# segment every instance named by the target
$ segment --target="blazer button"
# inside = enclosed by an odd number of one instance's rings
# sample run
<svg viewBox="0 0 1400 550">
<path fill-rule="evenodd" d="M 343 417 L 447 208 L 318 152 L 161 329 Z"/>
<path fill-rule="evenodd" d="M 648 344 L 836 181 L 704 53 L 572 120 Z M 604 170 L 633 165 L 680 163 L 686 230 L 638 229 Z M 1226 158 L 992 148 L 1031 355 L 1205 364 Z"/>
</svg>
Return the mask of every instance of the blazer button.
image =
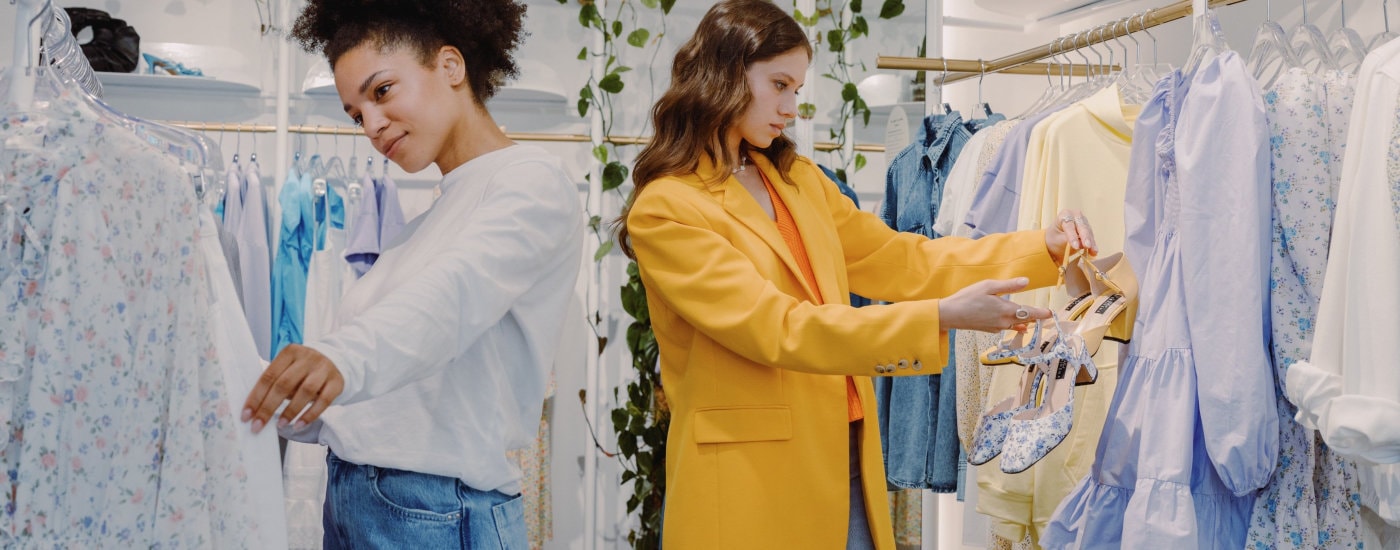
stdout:
<svg viewBox="0 0 1400 550">
<path fill-rule="evenodd" d="M 882 374 L 888 372 L 883 365 L 877 365 L 875 368 L 876 372 Z"/>
<path fill-rule="evenodd" d="M 913 369 L 917 371 L 922 369 L 922 364 L 921 360 L 917 359 L 913 361 Z"/>
<path fill-rule="evenodd" d="M 906 359 L 901 359 L 898 363 L 898 367 L 902 369 L 910 368 L 909 367 L 909 361 Z"/>
</svg>

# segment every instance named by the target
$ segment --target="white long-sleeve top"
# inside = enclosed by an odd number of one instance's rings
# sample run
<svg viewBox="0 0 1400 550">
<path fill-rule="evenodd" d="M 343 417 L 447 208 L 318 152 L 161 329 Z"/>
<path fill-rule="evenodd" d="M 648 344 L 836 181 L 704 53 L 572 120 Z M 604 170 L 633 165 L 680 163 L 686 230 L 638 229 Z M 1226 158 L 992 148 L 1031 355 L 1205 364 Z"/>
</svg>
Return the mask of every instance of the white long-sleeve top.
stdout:
<svg viewBox="0 0 1400 550">
<path fill-rule="evenodd" d="M 1319 432 L 1332 451 L 1356 460 L 1363 502 L 1391 524 L 1400 526 L 1400 369 L 1394 365 L 1395 336 L 1400 330 L 1400 180 L 1400 128 L 1397 124 L 1400 92 L 1400 41 L 1394 41 L 1370 53 L 1358 72 L 1357 95 L 1352 113 L 1325 278 L 1319 304 L 1310 359 L 1293 364 L 1287 372 L 1285 389 L 1289 400 L 1298 407 L 1296 421 Z"/>
<path fill-rule="evenodd" d="M 369 271 L 346 291 L 333 331 L 305 344 L 330 358 L 345 379 L 345 390 L 317 422 L 298 433 L 284 432 L 291 439 L 322 442 L 344 461 L 453 477 L 478 490 L 518 493 L 521 471 L 507 459 L 506 451 L 534 442 L 548 378 L 579 269 L 584 221 L 576 190 L 556 158 L 538 147 L 514 145 L 474 159 L 443 176 L 441 197 L 424 214 L 410 222 Z"/>
</svg>

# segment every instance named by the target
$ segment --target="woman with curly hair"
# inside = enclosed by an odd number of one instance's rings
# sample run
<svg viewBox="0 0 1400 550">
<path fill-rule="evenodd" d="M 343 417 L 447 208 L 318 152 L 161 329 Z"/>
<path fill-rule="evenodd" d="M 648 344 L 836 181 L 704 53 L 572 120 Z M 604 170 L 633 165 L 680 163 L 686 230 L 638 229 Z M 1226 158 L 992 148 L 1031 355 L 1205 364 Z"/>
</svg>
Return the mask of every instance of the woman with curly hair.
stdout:
<svg viewBox="0 0 1400 550">
<path fill-rule="evenodd" d="M 556 158 L 537 147 L 515 144 L 499 129 L 484 104 L 518 70 L 511 54 L 521 41 L 524 5 L 508 0 L 310 0 L 297 20 L 291 37 L 329 60 L 345 112 L 385 156 L 410 173 L 434 164 L 442 171 L 441 194 L 428 211 L 410 223 L 369 272 L 346 291 L 334 329 L 322 338 L 285 348 L 273 360 L 246 401 L 243 418 L 255 432 L 274 422 L 286 438 L 328 445 L 328 488 L 324 508 L 325 548 L 522 548 L 527 544 L 520 491 L 522 474 L 505 453 L 533 442 L 550 369 L 577 277 L 584 223 L 575 188 Z"/>
<path fill-rule="evenodd" d="M 667 448 L 663 547 L 669 550 L 697 548 L 894 548 L 871 376 L 937 375 L 948 357 L 948 329 L 969 329 L 993 332 L 1052 316 L 1050 310 L 1016 305 L 997 296 L 1056 282 L 1056 265 L 1067 246 L 1096 253 L 1092 231 L 1077 211 L 1064 211 L 1057 227 L 970 240 L 897 233 L 844 197 L 811 160 L 799 156 L 783 128 L 798 115 L 796 91 L 801 88 L 813 53 L 799 24 L 767 0 L 724 0 L 714 5 L 675 56 L 670 86 L 652 110 L 655 136 L 639 156 L 633 173 L 636 186 L 621 221 L 619 240 L 638 264 L 660 353 L 661 376 L 672 411 Z M 849 292 L 898 304 L 856 309 L 849 306 Z"/>
</svg>

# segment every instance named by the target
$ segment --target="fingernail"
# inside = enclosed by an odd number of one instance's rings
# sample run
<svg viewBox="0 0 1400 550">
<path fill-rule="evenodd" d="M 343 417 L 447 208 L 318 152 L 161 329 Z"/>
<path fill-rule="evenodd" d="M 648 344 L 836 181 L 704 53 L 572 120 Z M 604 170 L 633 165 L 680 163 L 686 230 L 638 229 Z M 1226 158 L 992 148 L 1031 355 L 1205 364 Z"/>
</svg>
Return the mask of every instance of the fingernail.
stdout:
<svg viewBox="0 0 1400 550">
<path fill-rule="evenodd" d="M 244 408 L 241 414 L 241 422 L 247 422 L 251 419 L 252 415 L 252 410 L 249 408 Z"/>
<path fill-rule="evenodd" d="M 259 419 L 260 420 L 254 420 L 251 425 L 251 429 L 252 433 L 256 434 L 260 432 L 265 425 L 263 421 Z"/>
<path fill-rule="evenodd" d="M 1025 285 L 1029 284 L 1029 279 L 1025 277 L 1020 277 L 1016 279 L 1016 283 L 1021 285 Z"/>
<path fill-rule="evenodd" d="M 290 422 L 284 418 L 279 418 L 278 422 L 277 423 L 278 428 L 286 428 L 289 424 L 290 426 Z"/>
<path fill-rule="evenodd" d="M 292 429 L 298 431 L 304 429 L 307 424 L 303 421 L 299 420 L 293 424 Z"/>
<path fill-rule="evenodd" d="M 1074 242 L 1070 244 L 1072 245 L 1072 247 L 1077 250 L 1081 248 L 1081 244 L 1078 242 Z"/>
</svg>

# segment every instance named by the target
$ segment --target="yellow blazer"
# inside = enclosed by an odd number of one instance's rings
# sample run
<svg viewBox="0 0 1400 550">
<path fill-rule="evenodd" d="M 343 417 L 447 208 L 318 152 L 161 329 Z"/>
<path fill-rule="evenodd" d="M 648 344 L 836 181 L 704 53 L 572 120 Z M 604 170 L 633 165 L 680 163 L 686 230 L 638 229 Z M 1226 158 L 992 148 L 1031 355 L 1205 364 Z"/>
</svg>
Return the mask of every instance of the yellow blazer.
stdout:
<svg viewBox="0 0 1400 550">
<path fill-rule="evenodd" d="M 636 200 L 627 219 L 659 347 L 662 382 L 672 412 L 666 460 L 667 487 L 662 546 L 668 550 L 763 548 L 844 549 L 849 513 L 849 431 L 845 375 L 853 375 L 864 412 L 860 454 L 868 520 L 878 549 L 895 549 L 871 376 L 937 375 L 947 359 L 947 333 L 939 330 L 938 299 L 985 278 L 1029 277 L 1033 287 L 1054 284 L 1056 268 L 1046 250 L 1043 230 L 969 240 L 960 238 L 930 239 L 889 229 L 875 215 L 856 209 L 809 159 L 799 158 L 790 171 L 796 186 L 785 184 L 772 163 L 757 155 L 753 166 L 765 173 L 792 214 L 806 248 L 819 288 L 810 288 L 771 218 L 733 176 L 706 187 L 719 174 L 712 163 L 704 162 L 696 174 L 652 180 Z M 852 309 L 848 292 L 897 303 Z"/>
</svg>

